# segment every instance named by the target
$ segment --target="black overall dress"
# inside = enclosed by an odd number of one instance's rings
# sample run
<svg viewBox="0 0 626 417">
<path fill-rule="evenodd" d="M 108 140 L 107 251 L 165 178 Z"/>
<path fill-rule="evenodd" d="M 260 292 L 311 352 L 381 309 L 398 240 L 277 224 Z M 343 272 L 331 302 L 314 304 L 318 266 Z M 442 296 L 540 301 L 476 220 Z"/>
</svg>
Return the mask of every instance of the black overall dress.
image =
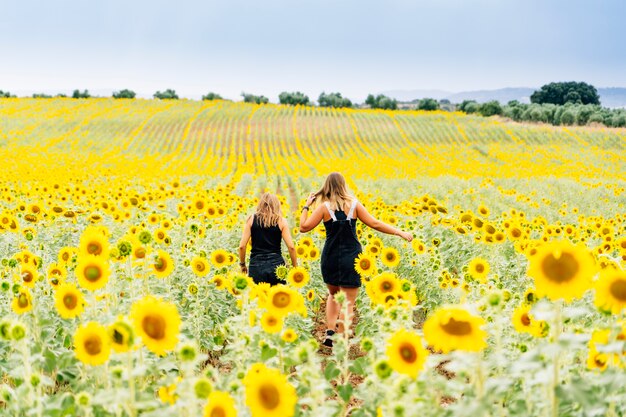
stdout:
<svg viewBox="0 0 626 417">
<path fill-rule="evenodd" d="M 336 286 L 356 288 L 361 286 L 361 277 L 355 269 L 355 260 L 363 250 L 356 234 L 356 227 L 357 219 L 353 218 L 357 202 L 354 199 L 347 216 L 343 210 L 332 211 L 328 202 L 325 203 L 331 217 L 329 221 L 324 222 L 326 233 L 326 240 L 321 257 L 321 270 L 324 283 Z"/>
<path fill-rule="evenodd" d="M 281 245 L 282 233 L 278 225 L 267 227 L 262 227 L 256 216 L 253 216 L 253 222 L 251 228 L 251 242 L 252 246 L 248 274 L 256 284 L 263 282 L 273 285 L 280 283 L 284 284 L 286 281 L 279 280 L 275 273 L 276 267 L 280 265 L 286 265 L 281 253 Z"/>
</svg>

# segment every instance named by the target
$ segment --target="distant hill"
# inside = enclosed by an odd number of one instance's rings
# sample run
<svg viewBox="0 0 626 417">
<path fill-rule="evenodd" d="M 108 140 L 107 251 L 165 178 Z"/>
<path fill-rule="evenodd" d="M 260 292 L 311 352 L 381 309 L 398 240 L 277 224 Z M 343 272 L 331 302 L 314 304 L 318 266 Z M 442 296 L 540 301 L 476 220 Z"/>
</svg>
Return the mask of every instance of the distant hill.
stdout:
<svg viewBox="0 0 626 417">
<path fill-rule="evenodd" d="M 530 95 L 538 88 L 507 88 L 492 90 L 482 90 L 453 93 L 441 90 L 393 90 L 381 93 L 403 102 L 409 102 L 414 100 L 428 97 L 438 99 L 436 100 L 446 99 L 453 103 L 459 103 L 465 100 L 475 100 L 480 103 L 495 100 L 505 104 L 513 99 L 523 103 L 530 103 Z M 626 108 L 626 88 L 598 88 L 598 92 L 603 106 L 611 108 Z"/>
</svg>

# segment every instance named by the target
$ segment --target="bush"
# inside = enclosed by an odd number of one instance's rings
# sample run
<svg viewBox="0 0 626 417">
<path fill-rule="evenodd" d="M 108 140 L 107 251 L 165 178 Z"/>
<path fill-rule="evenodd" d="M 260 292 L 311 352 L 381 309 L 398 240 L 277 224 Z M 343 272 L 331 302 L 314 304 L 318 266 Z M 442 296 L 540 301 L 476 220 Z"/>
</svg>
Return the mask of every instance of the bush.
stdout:
<svg viewBox="0 0 626 417">
<path fill-rule="evenodd" d="M 279 100 L 280 104 L 295 105 L 309 105 L 309 97 L 301 92 L 282 92 L 279 96 Z"/>
<path fill-rule="evenodd" d="M 164 100 L 174 100 L 179 99 L 179 97 L 175 91 L 176 90 L 170 89 L 166 89 L 164 92 L 158 91 L 153 95 L 154 98 Z"/>
<path fill-rule="evenodd" d="M 563 105 L 567 103 L 578 104 L 591 104 L 600 105 L 600 99 L 595 87 L 583 82 L 553 82 L 543 86 L 532 94 L 530 98 L 531 102 L 539 104 L 550 103 L 559 105 Z"/>
<path fill-rule="evenodd" d="M 323 107 L 344 108 L 352 108 L 352 102 L 347 98 L 342 97 L 341 93 L 331 93 L 327 94 L 322 92 L 318 98 L 318 102 L 319 106 Z"/>
<path fill-rule="evenodd" d="M 79 90 L 77 89 L 73 91 L 72 98 L 77 99 L 86 99 L 91 97 L 87 89 L 82 92 Z"/>
<path fill-rule="evenodd" d="M 600 112 L 595 112 L 590 116 L 588 120 L 588 124 L 594 123 L 605 124 L 605 120 L 604 115 Z"/>
<path fill-rule="evenodd" d="M 391 98 L 381 94 L 376 96 L 369 94 L 364 104 L 368 104 L 371 108 L 376 109 L 396 110 L 398 107 L 397 100 Z"/>
<path fill-rule="evenodd" d="M 1 90 L 0 91 L 0 98 L 7 98 L 16 97 L 12 95 L 11 94 L 11 93 L 7 91 L 6 92 Z"/>
<path fill-rule="evenodd" d="M 495 115 L 501 115 L 502 113 L 502 108 L 499 102 L 494 100 L 488 102 L 481 105 L 480 106 L 479 110 L 478 110 L 480 114 L 486 117 L 489 117 Z"/>
<path fill-rule="evenodd" d="M 270 101 L 267 97 L 261 95 L 259 96 L 251 94 L 242 93 L 243 101 L 247 103 L 266 104 Z"/>
<path fill-rule="evenodd" d="M 112 93 L 112 97 L 116 99 L 133 99 L 136 97 L 136 93 L 134 91 L 127 89 L 123 89 L 123 90 L 116 92 Z"/>
<path fill-rule="evenodd" d="M 458 110 L 467 113 L 475 113 L 478 109 L 478 103 L 474 100 L 464 100 L 463 102 L 458 105 Z M 472 111 L 468 111 L 468 107 L 470 107 Z"/>
<path fill-rule="evenodd" d="M 417 108 L 420 110 L 432 111 L 437 110 L 440 108 L 439 103 L 438 101 L 432 98 L 424 98 L 424 99 L 419 100 Z"/>
<path fill-rule="evenodd" d="M 32 96 L 32 98 L 39 99 L 45 99 L 52 98 L 52 96 L 47 94 L 41 93 L 34 93 Z"/>
<path fill-rule="evenodd" d="M 567 125 L 572 125 L 575 123 L 576 119 L 576 115 L 574 111 L 570 108 L 566 108 L 562 113 L 560 119 L 560 124 Z"/>
<path fill-rule="evenodd" d="M 202 95 L 202 100 L 207 101 L 217 100 L 221 100 L 223 99 L 219 94 L 211 92 L 209 92 L 209 93 L 203 96 Z"/>
</svg>

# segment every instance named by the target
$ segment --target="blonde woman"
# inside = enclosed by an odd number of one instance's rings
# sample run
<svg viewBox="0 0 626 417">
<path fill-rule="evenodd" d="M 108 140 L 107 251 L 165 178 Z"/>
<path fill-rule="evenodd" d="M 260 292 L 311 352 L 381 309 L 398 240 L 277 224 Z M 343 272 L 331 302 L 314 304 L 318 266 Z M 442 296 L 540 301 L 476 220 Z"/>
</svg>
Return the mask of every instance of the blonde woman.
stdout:
<svg viewBox="0 0 626 417">
<path fill-rule="evenodd" d="M 363 250 L 356 234 L 356 224 L 359 219 L 368 226 L 383 233 L 399 236 L 410 242 L 413 238 L 411 234 L 395 228 L 374 218 L 356 198 L 349 193 L 344 177 L 340 173 L 334 172 L 327 177 L 323 186 L 320 190 L 309 195 L 303 208 L 300 220 L 300 232 L 304 233 L 313 229 L 323 220 L 326 231 L 326 239 L 321 258 L 321 272 L 329 291 L 326 306 L 326 337 L 323 344 L 332 348 L 332 341 L 331 337 L 335 332 L 339 318 L 340 322 L 337 329 L 340 333 L 344 331 L 343 324 L 345 320 L 341 313 L 339 304 L 335 302 L 334 295 L 342 290 L 347 296 L 349 318 L 350 322 L 354 313 L 354 306 L 361 282 L 360 277 L 354 266 L 355 260 Z M 316 201 L 320 203 L 308 217 L 311 204 Z"/>
<path fill-rule="evenodd" d="M 265 193 L 260 198 L 258 205 L 254 214 L 248 218 L 244 226 L 242 237 L 239 248 L 239 255 L 241 271 L 251 277 L 255 283 L 265 282 L 273 285 L 285 282 L 278 279 L 275 273 L 276 267 L 285 264 L 281 250 L 281 238 L 285 243 L 289 252 L 293 266 L 297 266 L 297 260 L 295 248 L 286 219 L 282 217 L 280 202 L 275 194 Z M 247 244 L 252 239 L 251 245 L 250 266 L 248 270 L 245 260 Z"/>
</svg>

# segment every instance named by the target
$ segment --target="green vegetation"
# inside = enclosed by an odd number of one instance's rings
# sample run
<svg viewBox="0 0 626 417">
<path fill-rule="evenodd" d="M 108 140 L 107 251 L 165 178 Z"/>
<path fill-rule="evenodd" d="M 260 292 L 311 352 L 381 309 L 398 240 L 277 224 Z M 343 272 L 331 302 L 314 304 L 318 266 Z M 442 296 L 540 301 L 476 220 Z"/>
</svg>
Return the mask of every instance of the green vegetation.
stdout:
<svg viewBox="0 0 626 417">
<path fill-rule="evenodd" d="M 295 105 L 309 105 L 310 101 L 308 96 L 300 92 L 282 92 L 279 96 L 279 100 L 280 104 Z"/>
<path fill-rule="evenodd" d="M 346 108 L 351 108 L 353 105 L 351 101 L 347 98 L 342 97 L 341 93 L 331 93 L 327 94 L 323 91 L 318 98 L 318 103 L 320 107 Z"/>
<path fill-rule="evenodd" d="M 202 96 L 202 100 L 204 101 L 221 100 L 223 99 L 221 95 L 218 94 L 213 92 L 209 92 L 208 94 Z"/>
<path fill-rule="evenodd" d="M 167 89 L 163 92 L 158 91 L 152 96 L 155 98 L 163 100 L 175 100 L 179 99 L 179 97 L 175 91 L 175 90 L 171 89 Z"/>
<path fill-rule="evenodd" d="M 369 94 L 365 102 L 368 105 L 372 108 L 376 109 L 395 110 L 399 107 L 396 99 L 391 98 L 381 94 L 376 96 Z"/>
<path fill-rule="evenodd" d="M 263 104 L 267 104 L 270 100 L 268 98 L 262 95 L 257 96 L 252 94 L 242 93 L 243 101 L 247 103 Z"/>
<path fill-rule="evenodd" d="M 568 103 L 585 105 L 590 104 L 600 105 L 600 99 L 597 91 L 595 87 L 583 82 L 554 82 L 542 86 L 540 90 L 535 91 L 530 98 L 532 104 L 550 104 L 563 105 Z"/>
<path fill-rule="evenodd" d="M 136 97 L 136 93 L 133 91 L 128 89 L 124 89 L 113 93 L 112 97 L 116 99 L 133 99 Z"/>
<path fill-rule="evenodd" d="M 77 89 L 73 91 L 72 98 L 77 99 L 86 99 L 91 97 L 91 96 L 88 91 L 88 90 L 85 89 L 85 90 L 81 92 L 81 91 Z"/>
</svg>

